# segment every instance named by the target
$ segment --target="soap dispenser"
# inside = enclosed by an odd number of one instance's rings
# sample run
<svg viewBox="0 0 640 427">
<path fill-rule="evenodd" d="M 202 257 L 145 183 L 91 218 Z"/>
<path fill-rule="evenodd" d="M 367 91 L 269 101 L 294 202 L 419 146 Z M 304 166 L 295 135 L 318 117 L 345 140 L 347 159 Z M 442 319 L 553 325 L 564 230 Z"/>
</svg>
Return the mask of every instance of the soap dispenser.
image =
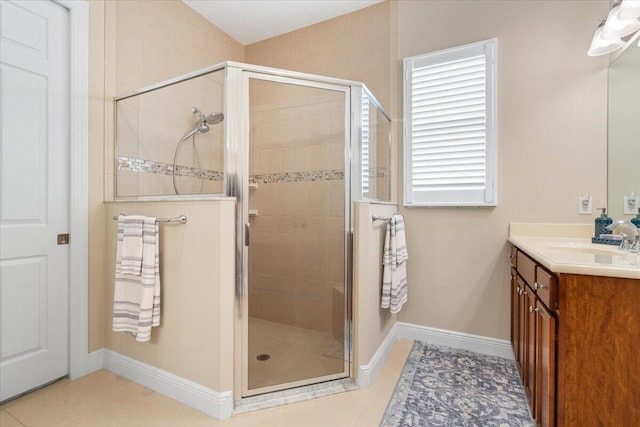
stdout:
<svg viewBox="0 0 640 427">
<path fill-rule="evenodd" d="M 631 219 L 631 223 L 633 223 L 636 227 L 640 229 L 640 208 L 638 208 L 638 213 L 636 217 Z"/>
<path fill-rule="evenodd" d="M 597 239 L 600 235 L 605 234 L 611 234 L 611 231 L 606 228 L 613 223 L 613 220 L 607 216 L 606 212 L 606 208 L 598 208 L 603 212 L 599 217 L 595 219 L 595 236 Z"/>
</svg>

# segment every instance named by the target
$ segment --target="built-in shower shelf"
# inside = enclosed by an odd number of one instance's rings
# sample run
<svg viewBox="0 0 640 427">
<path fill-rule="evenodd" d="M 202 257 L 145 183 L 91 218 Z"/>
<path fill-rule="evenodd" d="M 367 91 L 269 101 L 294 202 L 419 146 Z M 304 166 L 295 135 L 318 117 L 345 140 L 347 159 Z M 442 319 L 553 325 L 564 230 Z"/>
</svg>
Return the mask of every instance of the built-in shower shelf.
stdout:
<svg viewBox="0 0 640 427">
<path fill-rule="evenodd" d="M 253 216 L 258 216 L 259 214 L 257 209 L 253 210 L 249 210 L 249 213 L 248 213 L 250 217 Z"/>
<path fill-rule="evenodd" d="M 249 183 L 249 189 L 258 189 L 258 183 Z"/>
</svg>

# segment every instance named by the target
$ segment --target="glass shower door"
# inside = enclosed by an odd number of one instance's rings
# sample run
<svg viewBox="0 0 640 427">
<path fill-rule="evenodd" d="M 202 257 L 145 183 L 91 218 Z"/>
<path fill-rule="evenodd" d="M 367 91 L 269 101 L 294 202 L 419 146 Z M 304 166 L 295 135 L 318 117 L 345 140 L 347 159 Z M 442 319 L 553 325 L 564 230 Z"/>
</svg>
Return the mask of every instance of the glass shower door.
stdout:
<svg viewBox="0 0 640 427">
<path fill-rule="evenodd" d="M 347 233 L 349 222 L 347 197 L 349 186 L 345 177 L 348 106 L 348 88 L 279 77 L 251 74 L 248 80 L 249 102 L 249 172 L 246 202 L 251 239 L 245 247 L 247 286 L 245 304 L 248 315 L 244 317 L 245 342 L 244 395 L 248 396 L 348 376 L 349 335 L 347 325 Z"/>
</svg>

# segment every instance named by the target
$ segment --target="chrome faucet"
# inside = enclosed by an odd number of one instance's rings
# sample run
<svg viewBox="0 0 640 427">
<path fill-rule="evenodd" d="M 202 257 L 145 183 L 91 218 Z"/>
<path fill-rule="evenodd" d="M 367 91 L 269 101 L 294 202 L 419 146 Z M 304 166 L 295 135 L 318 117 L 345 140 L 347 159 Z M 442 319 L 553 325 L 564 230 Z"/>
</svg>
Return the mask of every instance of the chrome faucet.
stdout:
<svg viewBox="0 0 640 427">
<path fill-rule="evenodd" d="M 634 243 L 630 246 L 630 252 L 640 254 L 640 235 L 637 235 L 636 234 Z"/>
<path fill-rule="evenodd" d="M 619 248 L 622 250 L 629 250 L 632 252 L 640 252 L 640 242 L 639 244 L 640 233 L 637 227 L 632 223 L 628 221 L 618 221 L 606 227 L 614 234 L 622 236 L 622 241 Z"/>
</svg>

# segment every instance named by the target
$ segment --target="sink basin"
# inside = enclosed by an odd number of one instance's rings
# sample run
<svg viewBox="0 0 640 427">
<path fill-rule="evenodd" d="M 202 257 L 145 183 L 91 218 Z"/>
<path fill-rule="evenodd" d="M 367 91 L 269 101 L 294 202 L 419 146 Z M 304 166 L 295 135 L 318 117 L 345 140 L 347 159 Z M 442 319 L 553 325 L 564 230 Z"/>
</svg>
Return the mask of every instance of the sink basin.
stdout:
<svg viewBox="0 0 640 427">
<path fill-rule="evenodd" d="M 615 246 L 605 247 L 602 245 L 598 245 L 586 243 L 555 243 L 546 245 L 547 249 L 578 253 L 597 255 L 621 256 L 625 253 L 621 251 Z"/>
<path fill-rule="evenodd" d="M 590 238 L 582 237 L 516 236 L 509 239 L 512 244 L 531 258 L 535 259 L 550 271 L 560 274 L 564 273 L 571 274 L 640 279 L 640 253 L 620 250 L 614 245 L 593 244 Z"/>
</svg>

